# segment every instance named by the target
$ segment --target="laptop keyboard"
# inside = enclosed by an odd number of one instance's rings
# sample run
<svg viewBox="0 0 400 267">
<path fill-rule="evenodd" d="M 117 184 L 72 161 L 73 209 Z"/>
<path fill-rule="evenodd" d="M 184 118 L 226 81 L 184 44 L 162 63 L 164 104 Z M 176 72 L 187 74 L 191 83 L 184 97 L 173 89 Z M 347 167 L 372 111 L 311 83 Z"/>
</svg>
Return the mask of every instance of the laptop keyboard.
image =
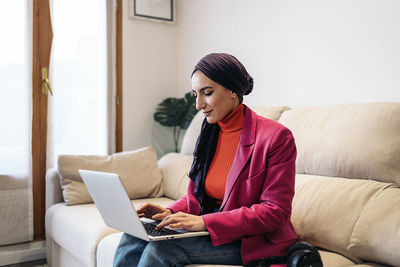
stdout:
<svg viewBox="0 0 400 267">
<path fill-rule="evenodd" d="M 158 230 L 156 230 L 156 225 L 149 223 L 147 223 L 143 222 L 144 227 L 149 236 L 161 236 L 172 235 L 181 234 L 181 233 L 170 229 L 162 228 Z"/>
</svg>

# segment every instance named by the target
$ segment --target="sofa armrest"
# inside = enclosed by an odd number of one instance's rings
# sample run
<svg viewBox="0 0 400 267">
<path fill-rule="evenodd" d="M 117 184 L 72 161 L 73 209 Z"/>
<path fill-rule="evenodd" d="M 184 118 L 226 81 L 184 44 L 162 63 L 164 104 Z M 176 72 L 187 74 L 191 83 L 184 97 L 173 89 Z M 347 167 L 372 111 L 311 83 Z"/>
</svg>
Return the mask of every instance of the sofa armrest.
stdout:
<svg viewBox="0 0 400 267">
<path fill-rule="evenodd" d="M 50 169 L 46 171 L 46 210 L 52 206 L 53 205 L 60 202 L 64 202 L 64 201 L 61 188 L 60 179 L 57 170 L 53 168 Z"/>
</svg>

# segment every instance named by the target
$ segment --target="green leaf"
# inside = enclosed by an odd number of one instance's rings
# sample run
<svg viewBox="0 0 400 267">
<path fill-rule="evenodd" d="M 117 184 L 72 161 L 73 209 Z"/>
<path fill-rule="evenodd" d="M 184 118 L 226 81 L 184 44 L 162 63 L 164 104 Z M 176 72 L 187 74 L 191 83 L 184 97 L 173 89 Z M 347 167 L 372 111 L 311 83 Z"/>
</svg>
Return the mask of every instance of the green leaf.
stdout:
<svg viewBox="0 0 400 267">
<path fill-rule="evenodd" d="M 184 99 L 185 99 L 186 107 L 185 113 L 184 115 L 181 123 L 180 126 L 181 129 L 186 129 L 189 127 L 190 123 L 195 115 L 197 114 L 196 105 L 196 97 L 191 93 L 186 93 Z"/>
<path fill-rule="evenodd" d="M 196 100 L 195 96 L 191 93 L 186 93 L 184 98 L 167 98 L 160 103 L 158 105 L 154 114 L 154 120 L 164 126 L 170 127 L 174 127 L 174 135 L 175 151 L 178 151 L 178 145 L 180 133 L 181 130 L 187 129 L 190 123 L 197 112 L 196 107 Z"/>
<path fill-rule="evenodd" d="M 154 119 L 162 125 L 171 127 L 175 126 L 179 126 L 182 120 L 183 115 L 184 116 L 183 112 L 185 108 L 185 102 L 183 99 L 171 98 L 167 98 L 159 104 L 154 115 Z"/>
</svg>

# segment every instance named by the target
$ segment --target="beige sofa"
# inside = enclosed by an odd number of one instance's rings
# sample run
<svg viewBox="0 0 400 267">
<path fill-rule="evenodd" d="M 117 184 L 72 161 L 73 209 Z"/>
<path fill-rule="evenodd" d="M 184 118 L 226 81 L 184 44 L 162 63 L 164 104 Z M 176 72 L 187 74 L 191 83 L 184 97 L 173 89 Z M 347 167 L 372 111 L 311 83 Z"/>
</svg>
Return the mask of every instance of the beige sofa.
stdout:
<svg viewBox="0 0 400 267">
<path fill-rule="evenodd" d="M 277 120 L 293 131 L 298 150 L 296 184 L 296 189 L 293 205 L 292 221 L 300 239 L 318 246 L 325 266 L 400 266 L 400 103 L 368 103 L 364 104 L 349 104 L 321 107 L 305 107 L 299 108 L 275 107 L 253 108 L 258 114 Z M 62 162 L 58 172 L 51 168 L 47 173 L 47 202 L 46 225 L 48 260 L 50 266 L 99 267 L 112 266 L 113 257 L 121 235 L 117 230 L 106 227 L 93 203 L 84 204 L 66 205 L 63 199 L 87 194 L 79 180 L 68 180 L 68 175 L 75 175 L 64 170 L 80 164 L 88 164 L 86 157 L 78 158 L 79 164 L 73 161 Z M 151 198 L 142 197 L 132 200 L 134 206 L 149 201 L 167 205 L 185 193 L 188 180 L 186 176 L 191 164 L 191 155 L 203 116 L 199 113 L 193 120 L 184 137 L 181 153 L 170 153 L 158 160 L 154 178 L 135 178 L 134 184 L 149 185 Z M 122 172 L 123 165 L 113 164 L 115 158 L 98 157 L 89 160 L 94 167 L 108 166 Z M 136 192 L 130 197 L 137 198 L 140 194 Z M 152 149 L 146 148 L 147 153 L 155 153 Z M 75 183 L 77 188 L 68 188 Z"/>
</svg>

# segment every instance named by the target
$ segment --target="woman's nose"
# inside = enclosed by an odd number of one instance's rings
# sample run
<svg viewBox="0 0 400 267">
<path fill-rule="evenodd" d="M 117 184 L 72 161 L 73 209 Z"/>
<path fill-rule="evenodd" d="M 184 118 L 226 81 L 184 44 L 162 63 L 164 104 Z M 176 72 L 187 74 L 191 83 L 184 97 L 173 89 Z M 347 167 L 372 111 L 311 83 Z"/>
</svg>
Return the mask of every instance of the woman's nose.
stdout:
<svg viewBox="0 0 400 267">
<path fill-rule="evenodd" d="M 205 105 L 205 102 L 201 96 L 197 96 L 196 101 L 196 109 L 199 110 L 204 109 Z"/>
</svg>

